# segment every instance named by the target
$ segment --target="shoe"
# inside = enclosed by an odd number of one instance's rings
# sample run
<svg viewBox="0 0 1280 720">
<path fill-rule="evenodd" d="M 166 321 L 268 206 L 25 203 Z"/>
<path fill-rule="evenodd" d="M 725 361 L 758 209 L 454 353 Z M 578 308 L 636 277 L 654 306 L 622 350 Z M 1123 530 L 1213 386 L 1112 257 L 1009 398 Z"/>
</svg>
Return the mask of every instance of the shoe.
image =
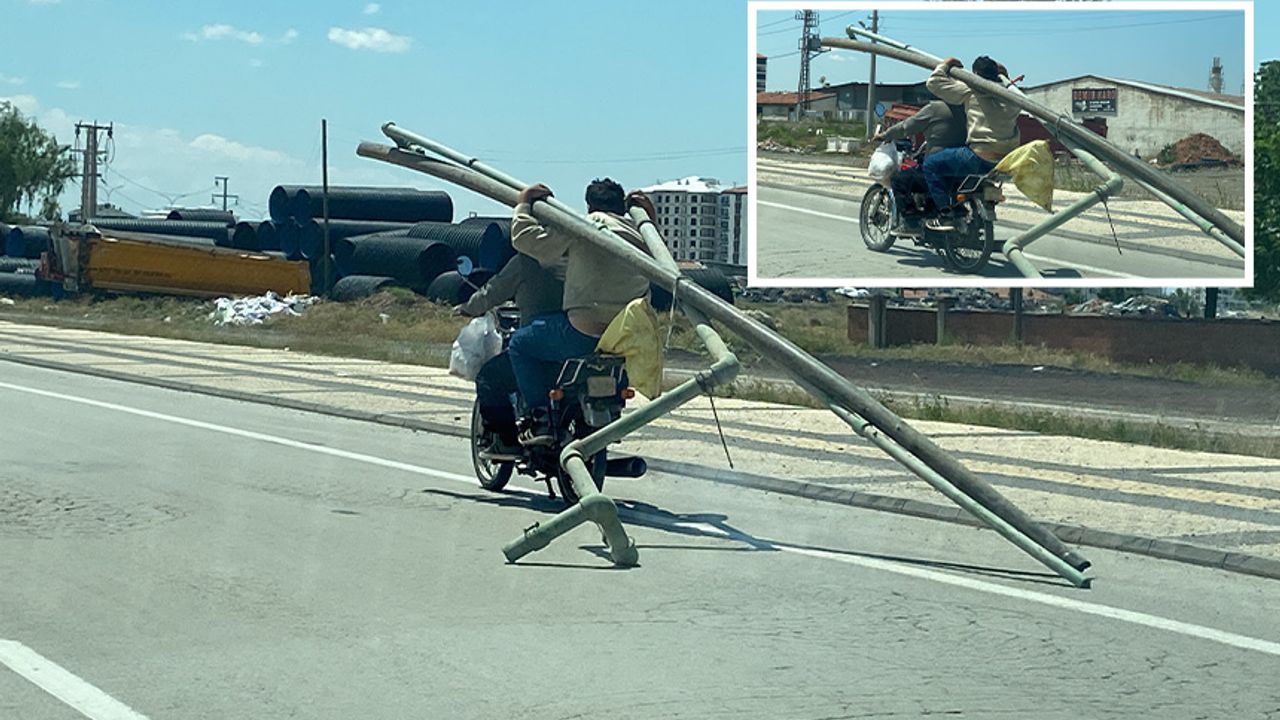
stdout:
<svg viewBox="0 0 1280 720">
<path fill-rule="evenodd" d="M 936 216 L 928 218 L 925 222 L 925 228 L 933 231 L 946 232 L 955 230 L 955 226 L 953 220 L 950 215 L 940 214 Z"/>
<path fill-rule="evenodd" d="M 545 446 L 554 444 L 555 437 L 552 431 L 549 417 L 544 412 L 529 418 L 520 432 L 518 439 L 519 443 L 524 446 Z"/>
</svg>

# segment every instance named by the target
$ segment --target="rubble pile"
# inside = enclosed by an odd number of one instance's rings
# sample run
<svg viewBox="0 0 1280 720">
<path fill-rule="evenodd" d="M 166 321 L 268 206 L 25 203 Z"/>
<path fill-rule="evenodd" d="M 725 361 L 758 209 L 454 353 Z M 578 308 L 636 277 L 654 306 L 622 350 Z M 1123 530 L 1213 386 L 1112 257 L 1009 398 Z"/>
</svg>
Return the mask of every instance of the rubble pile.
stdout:
<svg viewBox="0 0 1280 720">
<path fill-rule="evenodd" d="M 1098 297 L 1071 307 L 1068 314 L 1076 315 L 1131 316 L 1179 318 L 1180 314 L 1176 307 L 1167 299 L 1145 295 L 1136 295 L 1116 304 Z"/>
<path fill-rule="evenodd" d="M 777 152 L 797 154 L 807 154 L 809 150 L 802 148 L 793 147 L 781 144 L 774 140 L 768 139 L 757 144 L 757 149 L 762 151 Z"/>
<path fill-rule="evenodd" d="M 1197 133 L 1186 137 L 1170 146 L 1173 162 L 1178 164 L 1193 163 L 1198 163 L 1205 160 L 1230 162 L 1236 160 L 1235 156 L 1216 139 L 1204 133 Z"/>
</svg>

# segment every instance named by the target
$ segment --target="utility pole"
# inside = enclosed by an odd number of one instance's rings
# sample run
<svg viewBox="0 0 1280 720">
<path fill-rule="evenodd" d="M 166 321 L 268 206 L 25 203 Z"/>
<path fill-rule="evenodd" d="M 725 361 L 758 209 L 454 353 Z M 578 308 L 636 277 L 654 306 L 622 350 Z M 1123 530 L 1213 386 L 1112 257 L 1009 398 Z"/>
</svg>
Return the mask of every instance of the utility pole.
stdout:
<svg viewBox="0 0 1280 720">
<path fill-rule="evenodd" d="M 321 286 L 323 295 L 327 297 L 332 289 L 330 285 L 332 256 L 331 255 L 329 215 L 329 194 L 327 152 L 327 119 L 322 119 L 322 182 L 323 186 L 322 201 L 323 225 L 323 248 L 324 256 L 322 266 L 323 276 Z"/>
<path fill-rule="evenodd" d="M 819 20 L 817 11 L 809 10 L 796 11 L 795 19 L 804 21 L 802 35 L 799 41 L 800 60 L 800 71 L 797 98 L 797 121 L 804 119 L 805 114 L 808 110 L 810 99 L 810 60 L 825 51 L 818 43 L 820 37 L 818 32 Z"/>
<path fill-rule="evenodd" d="M 238 195 L 229 195 L 228 190 L 229 176 L 215 176 L 215 187 L 220 185 L 222 191 L 220 195 L 216 194 L 211 196 L 211 202 L 217 202 L 220 197 L 223 211 L 228 210 L 228 199 L 234 199 L 238 206 Z"/>
<path fill-rule="evenodd" d="M 109 139 L 113 137 L 113 123 L 106 125 L 100 125 L 95 122 L 91 123 L 79 122 L 75 125 L 76 138 L 79 139 L 82 131 L 86 132 L 84 148 L 75 152 L 81 153 L 83 162 L 81 189 L 81 222 L 88 222 L 96 215 L 97 201 L 97 183 L 99 179 L 98 164 L 104 151 L 99 149 L 98 134 L 105 130 Z"/>
<path fill-rule="evenodd" d="M 872 53 L 870 57 L 870 73 L 867 97 L 866 120 L 866 137 L 870 138 L 874 134 L 873 125 L 873 119 L 875 115 L 876 97 L 876 67 L 877 55 Z M 878 11 L 873 9 L 871 20 L 871 33 L 878 33 Z"/>
</svg>

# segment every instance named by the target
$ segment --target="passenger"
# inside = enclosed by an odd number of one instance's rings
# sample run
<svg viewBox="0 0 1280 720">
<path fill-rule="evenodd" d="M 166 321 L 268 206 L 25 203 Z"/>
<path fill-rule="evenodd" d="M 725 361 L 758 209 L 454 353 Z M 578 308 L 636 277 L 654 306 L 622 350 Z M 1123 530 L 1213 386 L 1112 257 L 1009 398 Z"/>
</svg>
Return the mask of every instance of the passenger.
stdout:
<svg viewBox="0 0 1280 720">
<path fill-rule="evenodd" d="M 934 100 L 927 104 L 911 117 L 873 136 L 873 142 L 894 142 L 901 139 L 910 138 L 920 133 L 924 134 L 926 157 L 944 149 L 963 146 L 966 139 L 966 121 L 964 108 L 960 105 L 950 105 L 940 100 Z M 903 220 L 901 231 L 905 234 L 918 235 L 920 231 L 920 213 L 911 199 L 915 193 L 924 193 L 928 191 L 922 168 L 918 167 L 897 171 L 890 179 L 898 211 Z"/>
<path fill-rule="evenodd" d="M 520 310 L 520 327 L 528 325 L 537 317 L 561 311 L 564 285 L 557 272 L 563 273 L 563 267 L 545 268 L 530 256 L 517 253 L 498 273 L 491 278 L 466 301 L 454 308 L 455 314 L 474 318 L 512 299 Z M 516 420 L 510 396 L 518 389 L 508 353 L 504 351 L 484 364 L 475 377 L 478 406 L 483 425 L 501 442 L 502 447 L 491 449 L 504 450 L 516 444 L 515 426 Z"/>
<path fill-rule="evenodd" d="M 508 350 L 519 390 L 533 423 L 519 440 L 526 445 L 554 443 L 547 411 L 551 386 L 563 360 L 592 354 L 607 326 L 629 302 L 648 293 L 649 281 L 620 263 L 606 251 L 553 227 L 543 227 L 531 214 L 532 203 L 552 197 L 552 190 L 539 183 L 522 190 L 513 214 L 512 235 L 514 248 L 546 266 L 565 261 L 563 310 L 534 318 L 511 336 Z M 639 191 L 626 195 L 621 185 L 609 179 L 595 180 L 587 187 L 585 196 L 589 220 L 643 251 L 645 246 L 638 227 L 626 214 L 628 206 L 640 206 L 653 219 L 657 216 L 650 201 Z"/>
<path fill-rule="evenodd" d="M 952 191 L 958 182 L 968 176 L 988 173 L 1009 152 L 1021 144 L 1016 121 L 1021 110 L 1012 103 L 989 94 L 974 91 L 962 81 L 950 78 L 951 69 L 963 65 L 957 58 L 948 58 L 936 68 L 926 82 L 926 88 L 941 100 L 951 105 L 963 105 L 966 111 L 967 133 L 965 146 L 947 149 L 930 155 L 923 164 L 924 175 L 930 195 L 938 209 L 939 216 L 926 221 L 927 228 L 944 231 L 952 229 Z M 1000 83 L 1007 72 L 1003 66 L 985 55 L 973 61 L 972 72 L 987 80 Z"/>
</svg>

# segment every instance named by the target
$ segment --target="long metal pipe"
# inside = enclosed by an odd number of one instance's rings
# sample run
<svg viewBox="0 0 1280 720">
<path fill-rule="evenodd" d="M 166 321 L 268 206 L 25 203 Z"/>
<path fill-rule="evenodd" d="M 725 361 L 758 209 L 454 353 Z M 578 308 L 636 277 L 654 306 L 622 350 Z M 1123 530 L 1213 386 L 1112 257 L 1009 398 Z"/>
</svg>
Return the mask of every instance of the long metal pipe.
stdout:
<svg viewBox="0 0 1280 720">
<path fill-rule="evenodd" d="M 952 77 L 964 82 L 972 88 L 1000 98 L 1015 105 L 1053 127 L 1061 135 L 1087 147 L 1127 175 L 1143 181 L 1162 190 L 1240 244 L 1245 242 L 1244 228 L 1181 183 L 1154 169 L 1060 113 L 1037 103 L 1024 96 L 962 68 L 954 68 L 951 73 Z M 853 50 L 881 55 L 931 70 L 938 64 L 936 57 L 912 49 L 901 47 L 901 43 L 888 44 L 881 37 L 876 44 L 843 38 L 821 38 L 821 46 Z"/>
<path fill-rule="evenodd" d="M 599 229 L 586 220 L 551 203 L 536 203 L 530 212 L 542 222 L 554 225 L 612 253 L 618 261 L 650 280 L 675 289 L 677 298 L 733 332 L 796 378 L 820 388 L 838 404 L 862 416 L 912 454 L 983 505 L 1073 567 L 1083 570 L 1091 564 L 1001 495 L 995 489 L 869 395 L 789 341 L 694 283 L 676 283 L 678 275 L 607 231 Z M 518 191 L 512 186 L 465 167 L 412 152 L 373 143 L 361 143 L 357 154 L 416 170 L 472 190 L 508 205 L 516 205 Z"/>
<path fill-rule="evenodd" d="M 1243 246 L 1227 236 L 1209 221 L 1194 212 L 1184 204 L 1159 189 L 1144 181 L 1134 178 L 1134 182 L 1156 198 L 1170 207 L 1212 238 L 1229 249 L 1238 256 L 1243 258 L 1246 254 Z"/>
</svg>

